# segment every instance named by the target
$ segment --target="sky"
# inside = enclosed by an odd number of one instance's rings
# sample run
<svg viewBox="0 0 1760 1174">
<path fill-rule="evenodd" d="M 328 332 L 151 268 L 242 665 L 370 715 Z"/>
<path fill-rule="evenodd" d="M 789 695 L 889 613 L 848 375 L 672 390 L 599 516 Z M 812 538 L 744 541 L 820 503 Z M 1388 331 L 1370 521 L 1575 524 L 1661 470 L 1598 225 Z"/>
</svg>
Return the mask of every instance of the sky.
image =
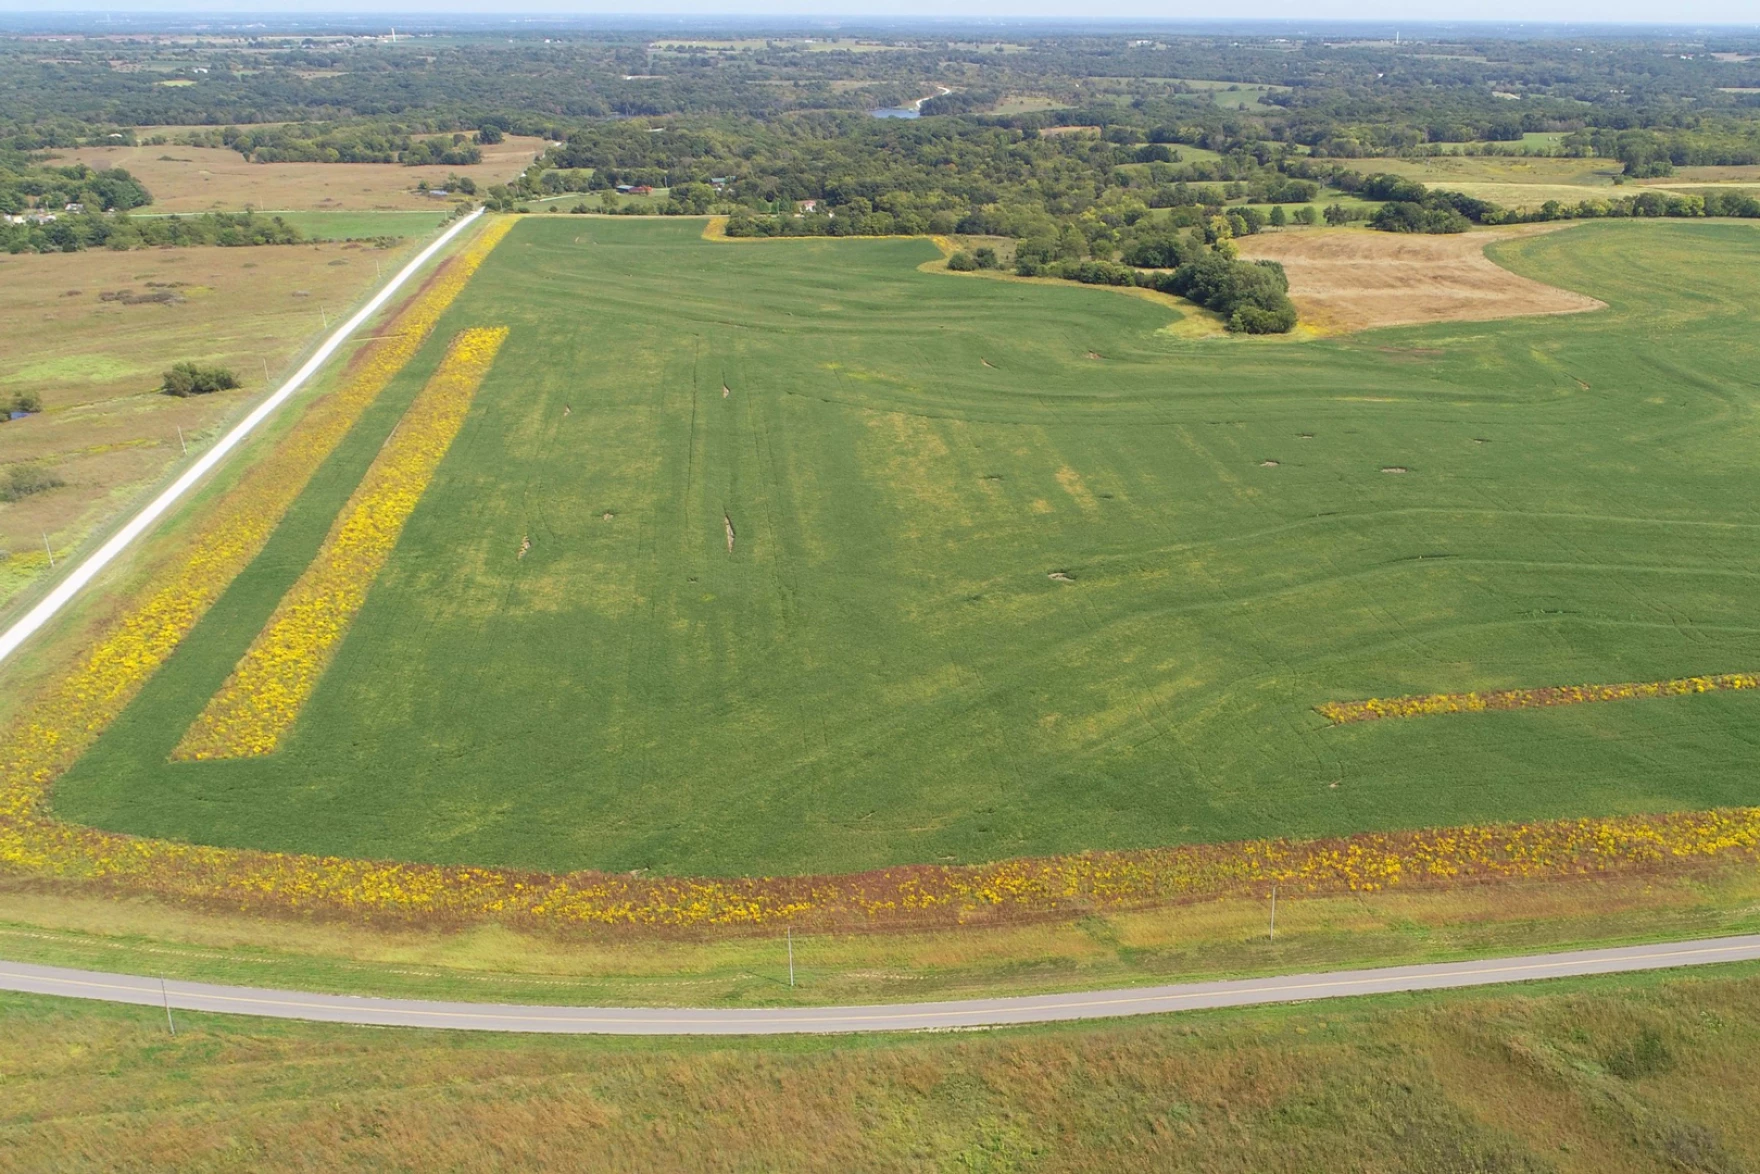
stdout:
<svg viewBox="0 0 1760 1174">
<path fill-rule="evenodd" d="M 905 18 L 1011 20 L 1213 21 L 1219 18 L 1308 21 L 1360 20 L 1405 23 L 1478 21 L 1567 22 L 1667 22 L 1671 25 L 1736 24 L 1760 31 L 1760 0 L 1675 0 L 1660 6 L 1648 0 L 1475 0 L 1471 5 L 1435 0 L 1255 0 L 1249 11 L 1220 9 L 1213 0 L 815 0 L 519 0 L 491 5 L 481 0 L 374 0 L 367 4 L 345 0 L 273 0 L 264 4 L 227 0 L 0 0 L 0 19 L 7 14 L 88 13 L 108 12 L 136 17 L 148 13 L 262 15 L 297 13 L 306 19 L 324 12 L 345 13 L 357 19 L 367 12 L 439 19 L 464 14 L 653 17 L 701 16 L 711 20 L 745 15 L 808 19 Z"/>
</svg>

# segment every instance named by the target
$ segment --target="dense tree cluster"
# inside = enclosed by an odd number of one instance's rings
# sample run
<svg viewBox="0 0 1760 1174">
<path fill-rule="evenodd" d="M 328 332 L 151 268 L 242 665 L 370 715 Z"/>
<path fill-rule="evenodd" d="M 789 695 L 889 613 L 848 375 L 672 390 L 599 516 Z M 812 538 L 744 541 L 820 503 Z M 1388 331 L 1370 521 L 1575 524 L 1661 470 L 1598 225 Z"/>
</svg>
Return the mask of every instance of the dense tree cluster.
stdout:
<svg viewBox="0 0 1760 1174">
<path fill-rule="evenodd" d="M 97 170 L 81 165 L 64 167 L 40 165 L 21 153 L 0 151 L 0 214 L 17 215 L 35 209 L 61 211 L 71 204 L 102 211 L 127 210 L 144 206 L 152 200 L 144 187 L 123 169 Z"/>
<path fill-rule="evenodd" d="M 74 252 L 89 248 L 126 249 L 171 246 L 238 246 L 294 244 L 307 239 L 301 231 L 280 217 L 248 213 L 209 213 L 192 216 L 133 217 L 123 214 L 109 215 L 88 210 L 77 214 L 58 214 L 53 220 L 25 218 L 22 223 L 0 223 L 0 252 Z"/>
</svg>

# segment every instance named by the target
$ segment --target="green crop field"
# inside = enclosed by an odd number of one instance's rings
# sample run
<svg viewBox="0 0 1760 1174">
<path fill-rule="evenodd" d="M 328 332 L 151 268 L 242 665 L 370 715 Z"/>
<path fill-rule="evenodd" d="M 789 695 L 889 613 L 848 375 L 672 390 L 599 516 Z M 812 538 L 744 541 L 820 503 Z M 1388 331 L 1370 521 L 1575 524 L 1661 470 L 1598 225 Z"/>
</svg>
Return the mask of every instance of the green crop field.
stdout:
<svg viewBox="0 0 1760 1174">
<path fill-rule="evenodd" d="M 444 219 L 445 211 L 421 212 L 363 212 L 291 211 L 276 214 L 311 237 L 335 240 L 371 239 L 381 237 L 421 237 L 436 232 Z"/>
<path fill-rule="evenodd" d="M 1174 310 L 1108 290 L 919 272 L 936 250 L 913 239 L 704 243 L 697 222 L 548 217 L 521 222 L 449 312 L 434 338 L 320 473 L 268 547 L 55 793 L 60 814 L 109 828 L 223 844 L 457 862 L 718 873 L 807 871 L 1244 837 L 1753 802 L 1760 692 L 1328 727 L 1312 707 L 1329 699 L 1760 670 L 1760 516 L 1750 487 L 1760 458 L 1760 349 L 1753 326 L 1760 234 L 1751 224 L 1600 222 L 1497 246 L 1504 264 L 1609 302 L 1599 314 L 1389 330 L 1307 342 L 1167 333 Z M 174 765 L 166 757 L 310 558 L 343 501 L 456 329 L 501 323 L 513 331 L 462 432 L 290 740 L 275 757 Z"/>
</svg>

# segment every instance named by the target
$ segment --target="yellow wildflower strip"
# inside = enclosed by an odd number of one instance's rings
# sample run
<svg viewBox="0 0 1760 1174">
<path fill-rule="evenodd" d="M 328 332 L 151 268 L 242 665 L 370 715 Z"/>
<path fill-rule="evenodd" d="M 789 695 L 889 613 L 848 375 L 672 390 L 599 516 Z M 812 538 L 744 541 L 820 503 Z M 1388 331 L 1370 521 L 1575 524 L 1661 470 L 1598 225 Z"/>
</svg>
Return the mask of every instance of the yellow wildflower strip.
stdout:
<svg viewBox="0 0 1760 1174">
<path fill-rule="evenodd" d="M 118 890 L 259 913 L 314 913 L 453 923 L 490 919 L 535 927 L 614 927 L 663 932 L 736 931 L 786 925 L 824 929 L 903 929 L 1052 917 L 1263 892 L 1277 882 L 1285 894 L 1355 892 L 1502 879 L 1607 875 L 1728 859 L 1755 860 L 1760 844 L 1760 807 L 1717 811 L 1477 826 L 1307 841 L 1269 840 L 1015 860 L 975 866 L 913 866 L 847 875 L 758 878 L 647 877 L 589 872 L 556 875 L 487 868 L 434 866 L 204 847 L 135 838 L 53 823 L 0 820 L 0 861 L 41 876 L 84 877 Z"/>
<path fill-rule="evenodd" d="M 92 650 L 66 675 L 27 706 L 0 739 L 0 864 L 25 864 L 45 857 L 47 839 L 59 838 L 66 829 L 46 823 L 46 798 L 51 784 L 117 716 L 212 603 L 255 556 L 315 471 L 431 332 L 438 319 L 509 227 L 508 221 L 491 224 L 467 250 L 440 271 L 391 324 L 387 338 L 359 353 L 342 386 L 313 405 L 295 424 L 280 444 L 245 474 L 195 530 L 186 555 L 170 563 L 143 589 L 141 605 L 98 628 Z"/>
<path fill-rule="evenodd" d="M 313 562 L 287 593 L 237 667 L 188 730 L 171 757 L 180 760 L 225 759 L 271 754 L 293 725 L 399 539 L 405 525 L 462 426 L 476 393 L 509 331 L 503 327 L 461 331 L 426 386 L 415 399 L 339 515 Z"/>
<path fill-rule="evenodd" d="M 1732 673 L 1689 677 L 1657 682 L 1567 686 L 1379 698 L 1353 702 L 1327 702 L 1315 708 L 1335 725 L 1387 718 L 1402 718 L 1500 710 L 1525 709 L 1596 702 L 1680 696 L 1717 691 L 1760 688 L 1760 674 Z"/>
</svg>

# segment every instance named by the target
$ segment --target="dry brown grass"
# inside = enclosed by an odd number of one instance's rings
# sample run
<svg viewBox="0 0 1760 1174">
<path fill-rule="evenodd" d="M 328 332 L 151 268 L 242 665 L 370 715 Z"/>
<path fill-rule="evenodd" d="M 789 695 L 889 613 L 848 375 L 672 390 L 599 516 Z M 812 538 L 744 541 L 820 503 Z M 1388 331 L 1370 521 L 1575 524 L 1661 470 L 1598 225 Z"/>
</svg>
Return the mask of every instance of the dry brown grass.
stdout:
<svg viewBox="0 0 1760 1174">
<path fill-rule="evenodd" d="M 404 252 L 337 245 L 211 248 L 0 257 L 0 320 L 9 323 L 0 350 L 0 395 L 30 390 L 42 397 L 45 413 L 0 426 L 0 467 L 19 461 L 46 462 L 67 485 L 0 507 L 0 605 L 47 567 L 42 534 L 64 554 L 181 458 L 177 428 L 196 446 L 218 423 L 264 387 L 264 360 L 273 375 L 284 375 L 295 355 L 322 331 L 325 311 L 333 322 L 398 263 Z M 159 375 L 171 363 L 187 358 L 232 366 L 245 384 L 241 390 L 179 401 L 156 393 Z M 149 291 L 148 282 L 166 283 L 181 302 L 132 304 L 100 300 L 101 291 Z"/>
<path fill-rule="evenodd" d="M 79 162 L 95 168 L 123 167 L 142 181 L 155 198 L 146 213 L 192 213 L 217 210 L 237 211 L 249 206 L 264 210 L 387 210 L 444 207 L 441 202 L 413 190 L 418 179 L 439 184 L 451 173 L 469 177 L 482 188 L 517 176 L 543 148 L 542 139 L 510 136 L 501 143 L 483 148 L 483 162 L 475 166 L 411 168 L 396 164 L 250 163 L 232 149 L 153 146 L 87 148 L 57 152 L 56 165 Z"/>
<path fill-rule="evenodd" d="M 1760 165 L 1738 165 L 1730 166 L 1678 167 L 1674 176 L 1660 179 L 1636 181 L 1646 186 L 1658 186 L 1666 188 L 1684 184 L 1723 183 L 1738 184 L 1760 184 Z"/>
<path fill-rule="evenodd" d="M 1335 229 L 1276 232 L 1238 241 L 1242 256 L 1281 261 L 1288 274 L 1293 298 L 1304 322 L 1324 330 L 1339 332 L 1427 322 L 1487 320 L 1530 315 L 1574 313 L 1604 308 L 1598 300 L 1522 277 L 1493 263 L 1483 252 L 1488 244 L 1563 226 L 1549 224 L 1440 236 L 1383 233 L 1366 230 Z"/>
<path fill-rule="evenodd" d="M 359 1029 L 180 1014 L 174 1040 L 157 1008 L 118 1008 L 1 995 L 0 1170 L 361 1170 L 1095 1170 L 1518 1172 L 1739 1171 L 1760 1155 L 1760 1120 L 1751 1111 L 1751 1090 L 1760 1075 L 1760 979 L 1750 970 L 1715 975 L 1653 976 L 1479 993 L 1185 1016 L 1110 1025 L 860 1041 L 605 1041 Z"/>
</svg>

